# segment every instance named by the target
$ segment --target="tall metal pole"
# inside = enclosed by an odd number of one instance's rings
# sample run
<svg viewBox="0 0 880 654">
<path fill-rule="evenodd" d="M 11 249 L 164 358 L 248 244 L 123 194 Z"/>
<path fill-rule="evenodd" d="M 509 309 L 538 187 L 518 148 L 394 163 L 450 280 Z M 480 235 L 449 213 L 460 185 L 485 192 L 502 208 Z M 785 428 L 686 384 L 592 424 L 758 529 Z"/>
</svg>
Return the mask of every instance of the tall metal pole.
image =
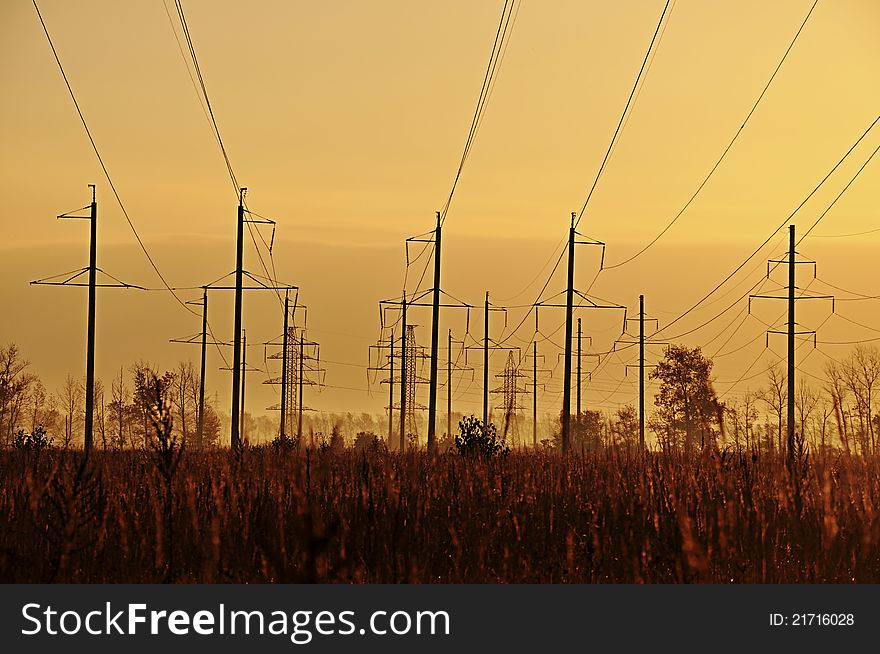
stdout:
<svg viewBox="0 0 880 654">
<path fill-rule="evenodd" d="M 436 213 L 437 221 L 435 239 L 434 266 L 434 280 L 432 314 L 431 353 L 429 388 L 427 448 L 430 453 L 436 449 L 436 436 L 435 431 L 436 423 L 438 369 L 439 321 L 439 307 L 441 275 L 441 211 Z"/>
<path fill-rule="evenodd" d="M 404 291 L 402 302 L 402 332 L 401 355 L 401 372 L 400 395 L 400 418 L 399 422 L 400 434 L 400 452 L 404 452 L 405 448 L 406 424 L 406 377 L 407 363 L 406 359 L 407 321 L 407 311 L 406 296 Z"/>
<path fill-rule="evenodd" d="M 568 244 L 568 280 L 566 292 L 566 324 L 564 366 L 563 391 L 563 405 L 561 421 L 562 445 L 563 452 L 568 452 L 570 448 L 570 413 L 571 391 L 571 378 L 572 368 L 571 364 L 572 352 L 573 308 L 573 299 L 574 277 L 575 213 L 572 213 Z"/>
<path fill-rule="evenodd" d="M 390 365 L 389 374 L 389 406 L 388 429 L 388 447 L 392 448 L 393 430 L 393 408 L 394 386 L 394 333 L 392 328 L 390 340 L 390 350 L 389 361 Z"/>
<path fill-rule="evenodd" d="M 298 442 L 302 443 L 303 400 L 303 388 L 304 382 L 303 378 L 304 370 L 304 359 L 305 337 L 304 329 L 301 330 L 299 353 L 299 369 L 298 382 L 299 386 L 298 393 L 298 413 L 297 436 Z"/>
<path fill-rule="evenodd" d="M 484 314 L 484 341 L 483 364 L 483 423 L 485 429 L 488 425 L 488 386 L 489 368 L 488 364 L 489 324 L 489 293 L 487 289 L 485 297 Z"/>
<path fill-rule="evenodd" d="M 242 351 L 241 376 L 241 389 L 240 436 L 243 440 L 245 436 L 245 381 L 247 369 L 246 368 L 246 334 L 245 330 L 242 330 Z"/>
<path fill-rule="evenodd" d="M 200 444 L 204 445 L 204 406 L 205 384 L 206 362 L 207 326 L 208 296 L 207 287 L 203 287 L 203 303 L 202 330 L 200 372 L 199 403 L 198 416 L 198 431 Z"/>
<path fill-rule="evenodd" d="M 794 430 L 795 424 L 795 225 L 790 225 L 788 299 L 788 381 L 787 432 L 788 464 L 792 464 L 794 460 L 795 438 Z"/>
<path fill-rule="evenodd" d="M 640 295 L 639 303 L 639 441 L 640 449 L 644 450 L 645 444 L 645 367 L 644 344 L 644 295 Z"/>
<path fill-rule="evenodd" d="M 232 396 L 231 419 L 231 448 L 237 450 L 241 448 L 240 432 L 239 395 L 240 389 L 239 372 L 242 356 L 239 338 L 242 332 L 242 285 L 243 263 L 243 237 L 244 215 L 243 197 L 246 189 L 240 188 L 237 222 L 236 261 L 235 278 L 234 325 L 234 339 Z"/>
<path fill-rule="evenodd" d="M 285 439 L 287 435 L 286 429 L 287 395 L 291 390 L 287 388 L 288 374 L 288 341 L 289 291 L 285 291 L 282 345 L 282 369 L 281 392 L 281 398 L 280 405 L 281 409 L 280 432 L 281 439 Z"/>
<path fill-rule="evenodd" d="M 533 344 L 533 447 L 537 448 L 537 340 Z"/>
<path fill-rule="evenodd" d="M 451 328 L 448 332 L 447 369 L 447 439 L 452 438 L 452 360 L 452 339 Z"/>
<path fill-rule="evenodd" d="M 581 349 L 582 339 L 581 318 L 579 317 L 577 321 L 577 371 L 576 375 L 577 383 L 576 395 L 577 419 L 578 424 L 580 424 L 582 409 L 581 401 L 582 385 L 581 356 L 582 351 Z"/>
<path fill-rule="evenodd" d="M 96 299 L 96 230 L 97 216 L 96 189 L 95 185 L 90 185 L 93 195 L 90 207 L 90 248 L 89 271 L 89 291 L 87 351 L 86 389 L 85 412 L 84 450 L 88 452 L 92 449 L 93 441 L 93 418 L 95 375 L 95 321 Z"/>
</svg>

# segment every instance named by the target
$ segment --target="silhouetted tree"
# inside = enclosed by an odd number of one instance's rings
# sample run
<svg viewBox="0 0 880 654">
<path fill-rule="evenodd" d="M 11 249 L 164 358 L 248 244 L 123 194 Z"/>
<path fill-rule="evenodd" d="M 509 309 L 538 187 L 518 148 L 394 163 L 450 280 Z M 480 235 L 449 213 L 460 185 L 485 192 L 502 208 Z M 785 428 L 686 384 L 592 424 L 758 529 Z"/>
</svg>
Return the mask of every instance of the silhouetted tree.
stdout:
<svg viewBox="0 0 880 654">
<path fill-rule="evenodd" d="M 29 362 L 21 357 L 16 345 L 13 343 L 0 348 L 0 437 L 5 445 L 9 445 L 15 431 L 28 398 L 28 393 L 31 386 L 36 380 L 35 376 L 27 372 Z"/>
<path fill-rule="evenodd" d="M 695 438 L 699 436 L 701 447 L 713 442 L 720 428 L 720 414 L 723 407 L 718 401 L 711 380 L 712 361 L 703 356 L 699 347 L 691 349 L 684 346 L 671 345 L 666 348 L 664 357 L 650 374 L 650 378 L 660 380 L 660 391 L 655 397 L 656 410 L 651 420 L 651 427 L 666 446 L 682 444 L 687 453 L 692 450 Z"/>
<path fill-rule="evenodd" d="M 571 433 L 572 449 L 575 451 L 597 451 L 603 444 L 603 435 L 605 424 L 605 419 L 600 411 L 584 410 L 581 414 L 572 416 L 572 426 Z M 560 412 L 560 424 L 563 415 Z"/>
<path fill-rule="evenodd" d="M 68 374 L 64 384 L 59 392 L 59 398 L 64 417 L 64 430 L 62 434 L 62 447 L 68 448 L 73 444 L 75 434 L 79 433 L 83 418 L 84 391 L 82 383 Z"/>
<path fill-rule="evenodd" d="M 783 451 L 783 433 L 786 429 L 786 410 L 788 397 L 787 386 L 787 379 L 779 367 L 774 365 L 768 371 L 768 388 L 759 390 L 759 395 L 764 403 L 771 409 L 776 419 L 776 442 L 775 446 L 779 451 Z M 774 445 L 771 437 L 767 443 L 768 449 L 772 450 Z"/>
<path fill-rule="evenodd" d="M 610 430 L 616 444 L 628 450 L 632 449 L 639 443 L 639 419 L 638 412 L 634 406 L 629 404 L 617 409 L 611 422 Z"/>
</svg>

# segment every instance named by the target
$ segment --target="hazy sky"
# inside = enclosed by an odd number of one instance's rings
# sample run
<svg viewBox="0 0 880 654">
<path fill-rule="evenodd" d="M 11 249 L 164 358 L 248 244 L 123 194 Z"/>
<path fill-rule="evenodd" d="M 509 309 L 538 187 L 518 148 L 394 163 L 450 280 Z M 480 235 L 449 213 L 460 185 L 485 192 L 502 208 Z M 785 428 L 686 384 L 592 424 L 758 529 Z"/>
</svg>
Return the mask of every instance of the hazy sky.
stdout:
<svg viewBox="0 0 880 654">
<path fill-rule="evenodd" d="M 366 393 L 367 346 L 379 336 L 378 300 L 399 295 L 405 273 L 403 238 L 428 231 L 450 188 L 488 60 L 503 2 L 228 2 L 187 0 L 184 4 L 210 98 L 233 166 L 254 210 L 279 221 L 273 253 L 279 279 L 299 285 L 308 310 L 309 337 L 320 341 L 328 389 L 307 393 L 306 405 L 325 410 L 381 410 L 386 387 Z M 549 271 L 543 268 L 566 233 L 570 212 L 580 208 L 600 164 L 663 8 L 662 0 L 538 2 L 523 0 L 496 85 L 444 229 L 443 288 L 476 305 L 488 288 L 496 304 L 531 304 Z M 676 317 L 718 283 L 789 215 L 880 112 L 880 4 L 872 0 L 821 0 L 780 72 L 737 142 L 697 200 L 659 242 L 634 262 L 601 274 L 592 291 L 636 310 L 640 292 L 661 324 Z M 198 286 L 234 269 L 236 199 L 162 0 L 136 3 L 42 0 L 41 9 L 76 95 L 130 215 L 161 270 L 174 286 Z M 3 102 L 0 106 L 0 168 L 5 203 L 0 248 L 0 297 L 4 311 L 0 340 L 16 342 L 52 390 L 70 373 L 84 374 L 85 290 L 27 286 L 27 281 L 87 265 L 87 224 L 55 221 L 54 215 L 88 203 L 87 183 L 98 183 L 99 266 L 120 279 L 150 287 L 161 285 L 139 249 L 100 171 L 29 0 L 6 0 L 0 10 Z M 677 1 L 634 106 L 579 230 L 607 243 L 606 264 L 621 262 L 653 238 L 689 198 L 740 125 L 808 12 L 812 0 Z M 200 330 L 199 318 L 184 312 L 168 293 L 101 290 L 98 308 L 98 376 L 106 379 L 139 357 L 169 368 L 181 358 L 197 359 L 199 348 L 167 342 Z M 715 355 L 720 393 L 762 354 L 764 324 L 780 317 L 785 303 L 756 305 L 750 318 L 744 301 L 719 319 L 680 340 Z M 874 268 L 880 231 L 843 238 L 809 238 L 799 247 L 804 256 L 819 260 L 819 279 L 872 296 L 880 293 Z M 880 162 L 873 160 L 814 232 L 833 237 L 878 229 Z M 880 336 L 876 301 L 859 301 L 806 307 L 800 317 L 806 328 L 822 325 L 819 341 L 850 341 Z M 785 249 L 782 233 L 716 297 L 670 329 L 669 336 L 697 327 L 726 307 L 766 272 L 763 261 Z M 609 408 L 634 399 L 636 377 L 623 371 L 634 355 L 630 349 L 610 360 L 586 387 L 585 405 Z M 878 126 L 793 221 L 803 230 L 818 217 L 880 142 Z M 245 298 L 245 325 L 250 343 L 266 342 L 281 332 L 277 300 L 253 293 Z M 559 411 L 561 330 L 539 346 L 555 376 L 539 399 L 543 410 Z M 607 350 L 619 331 L 619 316 L 581 313 L 595 350 Z M 231 338 L 231 298 L 214 294 L 209 318 L 218 337 Z M 804 369 L 817 374 L 828 357 L 844 357 L 849 345 L 800 348 Z M 249 380 L 249 410 L 257 413 L 277 399 L 258 372 Z M 229 377 L 211 351 L 208 384 L 228 412 Z M 480 374 L 459 384 L 455 408 L 476 412 L 480 402 Z M 586 289 L 598 269 L 595 252 L 578 251 L 578 286 Z M 761 384 L 769 353 L 728 396 Z M 464 312 L 450 312 L 440 321 L 460 338 L 465 328 Z M 550 334 L 562 323 L 562 312 L 546 311 L 541 331 Z M 429 343 L 429 312 L 415 317 L 420 343 Z M 535 324 L 528 318 L 512 342 L 529 343 Z M 253 244 L 247 245 L 246 268 L 260 272 Z M 263 367 L 262 345 L 249 349 L 249 360 Z M 784 337 L 770 337 L 771 352 L 784 354 Z M 482 315 L 472 313 L 471 334 L 482 334 Z M 518 324 L 526 309 L 509 310 L 508 327 Z M 499 372 L 507 355 L 496 354 L 492 372 Z M 564 288 L 558 273 L 547 292 Z M 833 291 L 816 280 L 809 290 Z"/>
</svg>

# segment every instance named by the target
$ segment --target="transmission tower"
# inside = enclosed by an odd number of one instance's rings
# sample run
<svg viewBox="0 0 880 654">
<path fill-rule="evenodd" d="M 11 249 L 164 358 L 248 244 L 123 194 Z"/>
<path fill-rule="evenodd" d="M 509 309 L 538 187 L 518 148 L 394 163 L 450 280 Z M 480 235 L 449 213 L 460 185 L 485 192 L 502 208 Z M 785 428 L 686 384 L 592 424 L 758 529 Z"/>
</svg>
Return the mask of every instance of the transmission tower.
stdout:
<svg viewBox="0 0 880 654">
<path fill-rule="evenodd" d="M 280 385 L 282 390 L 281 402 L 268 407 L 268 410 L 279 411 L 281 415 L 279 434 L 283 438 L 292 438 L 292 434 L 296 435 L 297 442 L 302 443 L 302 422 L 303 412 L 315 410 L 303 404 L 303 390 L 305 386 L 321 386 L 325 371 L 320 365 L 320 347 L 318 342 L 305 340 L 305 329 L 288 325 L 286 333 L 282 335 L 281 343 L 276 340 L 265 344 L 269 346 L 280 346 L 280 350 L 274 354 L 268 355 L 267 359 L 282 360 L 282 374 L 278 377 L 270 377 L 262 383 L 272 385 Z"/>
<path fill-rule="evenodd" d="M 434 293 L 435 289 L 429 289 L 409 298 L 405 294 L 400 298 L 379 301 L 381 330 L 386 328 L 386 314 L 387 310 L 400 311 L 399 320 L 389 326 L 393 328 L 399 321 L 401 332 L 405 335 L 403 343 L 399 349 L 401 362 L 399 369 L 409 373 L 400 375 L 400 398 L 398 406 L 400 413 L 400 441 L 402 450 L 408 438 L 418 433 L 409 429 L 408 423 L 410 419 L 414 419 L 414 410 L 431 408 L 418 406 L 409 401 L 415 392 L 415 388 L 411 382 L 412 372 L 417 369 L 410 366 L 411 361 L 415 366 L 415 360 L 410 358 L 411 353 L 406 344 L 410 342 L 410 327 L 415 327 L 408 320 L 407 313 L 412 307 L 453 308 L 465 308 L 468 313 L 468 322 L 471 306 L 452 297 L 444 291 L 438 289 L 439 294 L 449 297 L 452 301 L 448 303 L 422 302 L 429 294 Z M 431 379 L 423 379 L 417 375 L 414 383 L 419 384 L 427 383 L 435 387 L 433 395 L 436 404 L 436 393 L 437 377 L 436 372 Z M 428 357 L 420 347 L 416 347 L 414 355 L 420 361 Z M 428 442 L 429 451 L 437 445 L 432 430 L 428 429 L 431 437 Z M 414 238 L 407 239 L 407 247 L 410 242 L 419 242 L 432 243 L 433 239 Z M 407 263 L 409 266 L 409 254 L 407 248 Z M 382 340 L 373 347 L 380 346 Z"/>
<path fill-rule="evenodd" d="M 287 293 L 294 291 L 298 294 L 299 289 L 296 285 L 277 283 L 271 279 L 241 269 L 226 274 L 208 284 L 203 286 L 205 308 L 203 312 L 203 334 L 207 325 L 205 321 L 208 291 L 235 291 L 236 298 L 240 300 L 240 293 L 247 291 L 270 291 L 278 294 L 282 289 Z M 231 446 L 234 450 L 239 448 L 241 444 L 239 434 L 242 422 L 240 416 L 244 414 L 243 410 L 234 412 L 239 418 L 233 422 L 231 430 Z M 232 364 L 220 369 L 229 371 L 241 369 L 241 361 L 243 357 L 238 339 L 229 345 L 238 350 L 237 360 L 234 352 Z M 242 378 L 237 375 L 233 375 L 233 386 L 235 390 L 233 400 L 234 405 L 240 409 Z M 274 224 L 272 220 L 264 219 L 259 220 L 241 219 L 247 222 Z M 293 311 L 300 309 L 305 310 L 305 305 L 300 305 L 295 298 Z M 250 213 L 246 208 L 240 207 L 242 215 Z M 225 281 L 234 276 L 234 284 Z M 242 283 L 246 277 L 247 284 Z"/>
<path fill-rule="evenodd" d="M 404 371 L 406 395 L 405 400 L 405 418 L 407 427 L 406 436 L 410 442 L 418 439 L 418 429 L 415 417 L 417 410 L 421 411 L 427 409 L 425 405 L 418 404 L 416 398 L 416 385 L 430 383 L 430 380 L 421 377 L 416 370 L 421 366 L 417 362 L 422 362 L 429 357 L 417 343 L 415 335 L 415 325 L 407 325 L 406 337 L 404 345 L 404 356 L 405 364 Z"/>
<path fill-rule="evenodd" d="M 298 416 L 299 356 L 299 346 L 296 327 L 288 326 L 283 336 L 283 343 L 280 351 L 268 356 L 268 359 L 277 360 L 282 360 L 282 375 L 278 378 L 267 379 L 263 384 L 282 384 L 281 401 L 277 404 L 266 408 L 270 410 L 278 410 L 281 416 L 279 434 L 282 439 L 286 438 L 294 431 Z"/>
<path fill-rule="evenodd" d="M 524 379 L 528 376 L 521 372 L 513 351 L 510 351 L 503 371 L 494 376 L 502 380 L 501 386 L 491 391 L 502 396 L 502 404 L 499 408 L 503 411 L 504 418 L 502 434 L 504 440 L 513 429 L 518 434 L 518 412 L 525 409 L 517 402 L 520 396 L 529 392 L 527 388 L 519 385 L 520 379 Z"/>
</svg>

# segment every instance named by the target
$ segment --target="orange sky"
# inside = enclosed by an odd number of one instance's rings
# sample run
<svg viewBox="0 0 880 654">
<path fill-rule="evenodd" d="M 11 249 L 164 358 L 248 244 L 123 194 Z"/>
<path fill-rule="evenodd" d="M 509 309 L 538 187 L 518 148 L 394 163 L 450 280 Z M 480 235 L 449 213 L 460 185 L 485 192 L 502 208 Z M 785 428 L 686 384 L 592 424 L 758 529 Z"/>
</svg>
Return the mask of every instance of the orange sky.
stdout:
<svg viewBox="0 0 880 654">
<path fill-rule="evenodd" d="M 329 387 L 305 401 L 317 409 L 379 411 L 385 387 L 365 392 L 367 347 L 378 335 L 378 300 L 399 294 L 404 274 L 403 238 L 430 230 L 458 164 L 500 13 L 502 2 L 272 2 L 242 3 L 187 1 L 184 8 L 221 133 L 252 209 L 278 220 L 274 257 L 280 279 L 298 284 L 309 311 L 309 336 L 321 343 Z M 664 2 L 526 2 L 522 4 L 494 91 L 444 229 L 443 285 L 450 292 L 477 305 L 488 288 L 498 303 L 529 304 L 547 275 L 530 285 L 566 232 L 569 212 L 580 208 L 614 131 Z M 820 1 L 797 43 L 742 135 L 698 199 L 659 242 L 635 262 L 602 274 L 592 291 L 635 309 L 639 292 L 647 295 L 648 312 L 668 322 L 713 287 L 790 213 L 880 112 L 880 5 L 870 0 Z M 194 287 L 234 268 L 235 197 L 161 0 L 145 3 L 42 1 L 41 10 L 89 124 L 133 221 L 163 272 L 174 285 Z M 87 265 L 86 224 L 57 222 L 54 215 L 88 203 L 87 183 L 96 182 L 100 206 L 99 265 L 121 279 L 151 287 L 159 285 L 103 179 L 30 2 L 15 0 L 1 6 L 3 103 L 0 107 L 0 165 L 5 202 L 0 260 L 0 292 L 5 312 L 0 340 L 17 342 L 51 390 L 84 369 L 85 293 L 81 290 L 29 287 L 27 281 Z M 811 6 L 811 1 L 680 2 L 674 7 L 639 95 L 580 228 L 608 244 L 606 262 L 622 261 L 655 236 L 689 197 L 742 122 Z M 165 293 L 110 290 L 99 292 L 97 375 L 106 379 L 139 356 L 169 368 L 180 358 L 197 358 L 197 348 L 167 343 L 201 327 Z M 819 263 L 819 277 L 845 288 L 877 295 L 874 252 L 880 232 L 845 238 L 809 238 L 799 249 Z M 814 232 L 818 235 L 852 234 L 878 228 L 880 163 L 873 161 Z M 753 340 L 764 327 L 742 304 L 683 341 L 715 354 L 730 332 L 712 340 L 726 325 L 742 325 L 721 354 Z M 633 400 L 635 376 L 623 377 L 628 352 L 610 360 L 585 391 L 586 405 L 608 408 Z M 795 218 L 799 229 L 810 226 L 880 142 L 879 126 Z M 671 328 L 675 335 L 711 318 L 762 276 L 764 258 L 783 253 L 777 239 L 736 278 L 734 291 Z M 267 341 L 280 332 L 280 312 L 270 298 L 249 296 L 244 303 L 249 342 Z M 716 359 L 720 391 L 760 355 L 765 342 L 762 337 L 736 354 Z M 834 316 L 823 323 L 820 340 L 857 340 L 879 335 Z M 582 314 L 596 350 L 609 349 L 619 318 Z M 878 328 L 877 301 L 837 303 L 841 315 Z M 229 380 L 214 352 L 209 363 L 209 387 L 228 411 Z M 231 337 L 231 298 L 217 298 L 210 317 L 218 336 Z M 476 412 L 481 400 L 478 380 L 460 385 L 455 408 Z M 276 399 L 252 377 L 248 409 L 258 412 Z M 597 258 L 581 250 L 577 283 L 585 288 L 595 275 Z M 560 364 L 540 406 L 557 412 Z M 816 305 L 799 316 L 812 328 L 828 319 L 828 308 Z M 826 357 L 803 347 L 804 369 L 818 374 Z M 560 333 L 542 346 L 550 367 L 555 366 Z M 448 314 L 440 325 L 462 335 L 463 316 Z M 785 307 L 762 305 L 755 314 L 770 323 Z M 554 331 L 563 315 L 547 311 L 541 330 Z M 428 311 L 418 318 L 420 342 L 429 343 Z M 845 356 L 848 347 L 829 345 L 819 349 L 831 356 Z M 737 385 L 731 396 L 763 382 L 760 376 Z M 529 342 L 534 322 L 528 319 L 516 338 Z M 482 318 L 474 312 L 470 330 L 479 336 Z M 251 244 L 245 266 L 259 271 Z M 493 357 L 493 374 L 502 368 L 506 354 Z M 510 327 L 518 323 L 524 310 L 510 310 Z M 557 275 L 548 288 L 561 291 L 565 281 Z M 248 356 L 263 366 L 262 346 Z M 771 351 L 784 353 L 781 336 Z"/>
</svg>

